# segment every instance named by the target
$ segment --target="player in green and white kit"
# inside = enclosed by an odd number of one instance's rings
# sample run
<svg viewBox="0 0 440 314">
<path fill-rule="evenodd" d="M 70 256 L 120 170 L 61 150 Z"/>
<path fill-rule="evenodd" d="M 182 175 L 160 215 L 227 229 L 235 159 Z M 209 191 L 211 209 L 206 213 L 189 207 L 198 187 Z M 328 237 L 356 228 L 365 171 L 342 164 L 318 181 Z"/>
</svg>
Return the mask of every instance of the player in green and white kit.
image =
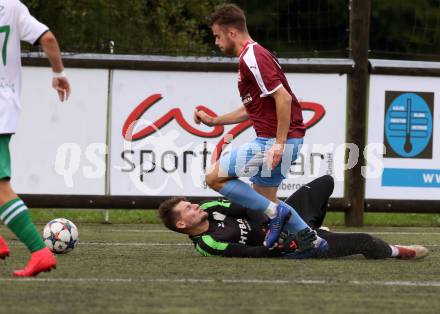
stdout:
<svg viewBox="0 0 440 314">
<path fill-rule="evenodd" d="M 32 254 L 30 260 L 25 268 L 14 272 L 14 276 L 34 276 L 43 271 L 48 271 L 56 266 L 57 261 L 52 253 L 48 250 L 31 220 L 27 207 L 12 189 L 10 184 L 11 172 L 11 166 L 9 144 L 11 137 L 15 132 L 21 109 L 20 99 L 21 85 L 21 41 L 25 41 L 31 44 L 40 44 L 50 62 L 53 73 L 52 87 L 57 91 L 60 101 L 67 100 L 71 91 L 69 82 L 66 78 L 58 44 L 56 39 L 47 26 L 41 23 L 31 16 L 27 7 L 18 0 L 0 0 L 0 47 L 1 51 L 0 70 L 0 218 L 3 222 L 26 246 Z M 0 235 L 0 258 L 4 258 L 9 255 L 9 249 L 4 239 Z"/>
</svg>

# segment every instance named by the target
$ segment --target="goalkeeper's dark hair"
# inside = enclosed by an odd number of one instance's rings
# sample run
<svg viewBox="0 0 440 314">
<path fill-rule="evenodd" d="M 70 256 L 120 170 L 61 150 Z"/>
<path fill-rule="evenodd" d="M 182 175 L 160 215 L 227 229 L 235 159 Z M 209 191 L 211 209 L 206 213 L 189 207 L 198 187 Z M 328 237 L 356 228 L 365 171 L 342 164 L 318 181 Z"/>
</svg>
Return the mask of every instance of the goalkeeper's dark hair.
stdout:
<svg viewBox="0 0 440 314">
<path fill-rule="evenodd" d="M 220 26 L 231 26 L 242 32 L 247 32 L 246 19 L 245 15 L 243 10 L 235 4 L 225 4 L 216 8 L 215 12 L 211 16 L 209 25 L 212 27 L 212 25 L 216 24 Z"/>
<path fill-rule="evenodd" d="M 169 229 L 183 234 L 183 230 L 177 228 L 176 225 L 176 221 L 180 218 L 180 214 L 176 213 L 174 209 L 176 205 L 182 201 L 186 201 L 186 198 L 182 197 L 173 197 L 161 203 L 158 210 L 159 216 L 159 217 L 164 225 Z"/>
</svg>

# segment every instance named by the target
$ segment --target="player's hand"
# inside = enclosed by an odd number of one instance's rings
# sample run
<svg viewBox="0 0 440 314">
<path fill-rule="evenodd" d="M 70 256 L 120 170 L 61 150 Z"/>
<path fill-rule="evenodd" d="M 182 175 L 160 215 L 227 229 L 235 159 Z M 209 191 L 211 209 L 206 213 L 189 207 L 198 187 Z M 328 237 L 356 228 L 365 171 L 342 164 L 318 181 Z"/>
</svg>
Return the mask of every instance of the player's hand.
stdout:
<svg viewBox="0 0 440 314">
<path fill-rule="evenodd" d="M 284 255 L 295 252 L 298 248 L 297 240 L 296 239 L 295 235 L 291 235 L 287 232 L 286 231 L 282 231 L 279 238 L 273 247 L 269 249 L 269 256 L 274 257 L 284 256 Z"/>
<path fill-rule="evenodd" d="M 59 99 L 62 102 L 66 100 L 70 97 L 71 91 L 70 83 L 69 82 L 66 76 L 62 77 L 54 77 L 52 83 L 52 87 L 57 91 Z"/>
<path fill-rule="evenodd" d="M 275 249 L 279 251 L 283 254 L 286 254 L 291 253 L 297 250 L 298 249 L 298 245 L 296 237 L 293 235 L 289 235 L 283 232 L 282 233 L 278 241 L 275 246 Z"/>
<path fill-rule="evenodd" d="M 314 247 L 314 241 L 318 238 L 315 230 L 308 228 L 302 230 L 295 234 L 290 234 L 284 231 L 280 234 L 280 238 L 278 240 L 274 249 L 279 251 L 280 253 L 285 254 L 291 253 L 297 250 L 300 251 L 305 251 L 310 249 Z"/>
<path fill-rule="evenodd" d="M 272 146 L 268 151 L 267 154 L 267 164 L 270 169 L 273 169 L 278 166 L 282 159 L 284 150 L 284 144 L 275 143 Z"/>
<path fill-rule="evenodd" d="M 288 235 L 288 236 L 285 240 L 285 241 L 289 241 L 293 240 L 296 241 L 298 250 L 301 251 L 305 251 L 310 249 L 314 247 L 314 243 L 317 239 L 317 235 L 316 231 L 311 229 L 312 228 L 306 228 L 302 230 L 301 230 L 297 233 Z"/>
<path fill-rule="evenodd" d="M 213 126 L 214 124 L 214 117 L 211 116 L 204 112 L 204 111 L 196 109 L 194 112 L 194 120 L 196 124 L 198 124 L 202 123 L 208 126 Z"/>
</svg>

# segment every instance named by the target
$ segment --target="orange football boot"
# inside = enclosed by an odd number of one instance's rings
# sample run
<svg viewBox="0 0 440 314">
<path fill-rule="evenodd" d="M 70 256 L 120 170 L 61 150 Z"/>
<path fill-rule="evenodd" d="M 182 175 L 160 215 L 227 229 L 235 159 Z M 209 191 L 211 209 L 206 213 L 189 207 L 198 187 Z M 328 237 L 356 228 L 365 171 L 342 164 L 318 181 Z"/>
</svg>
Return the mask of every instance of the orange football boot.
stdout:
<svg viewBox="0 0 440 314">
<path fill-rule="evenodd" d="M 5 259 L 5 257 L 9 256 L 10 252 L 9 248 L 5 239 L 1 236 L 0 237 L 0 257 L 1 259 Z"/>
<path fill-rule="evenodd" d="M 20 270 L 14 271 L 12 275 L 19 277 L 26 277 L 35 276 L 41 272 L 45 272 L 49 271 L 54 268 L 56 268 L 57 261 L 52 252 L 46 247 L 31 254 L 31 258 L 25 268 Z"/>
</svg>

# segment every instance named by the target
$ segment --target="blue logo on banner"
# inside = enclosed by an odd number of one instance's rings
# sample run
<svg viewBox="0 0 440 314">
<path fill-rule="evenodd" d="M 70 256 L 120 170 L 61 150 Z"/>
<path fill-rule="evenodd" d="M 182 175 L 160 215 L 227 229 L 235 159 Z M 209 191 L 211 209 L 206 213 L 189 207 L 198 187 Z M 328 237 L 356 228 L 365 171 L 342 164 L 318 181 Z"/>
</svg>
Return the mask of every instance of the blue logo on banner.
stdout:
<svg viewBox="0 0 440 314">
<path fill-rule="evenodd" d="M 409 169 L 389 168 L 385 168 L 382 175 L 382 186 L 397 187 L 419 187 L 430 188 L 428 187 L 440 188 L 440 169 Z"/>
<path fill-rule="evenodd" d="M 396 154 L 402 157 L 414 157 L 421 153 L 429 144 L 432 136 L 433 124 L 432 113 L 426 101 L 421 97 L 414 93 L 403 93 L 394 99 L 387 110 L 385 120 L 385 135 L 389 144 Z"/>
</svg>

